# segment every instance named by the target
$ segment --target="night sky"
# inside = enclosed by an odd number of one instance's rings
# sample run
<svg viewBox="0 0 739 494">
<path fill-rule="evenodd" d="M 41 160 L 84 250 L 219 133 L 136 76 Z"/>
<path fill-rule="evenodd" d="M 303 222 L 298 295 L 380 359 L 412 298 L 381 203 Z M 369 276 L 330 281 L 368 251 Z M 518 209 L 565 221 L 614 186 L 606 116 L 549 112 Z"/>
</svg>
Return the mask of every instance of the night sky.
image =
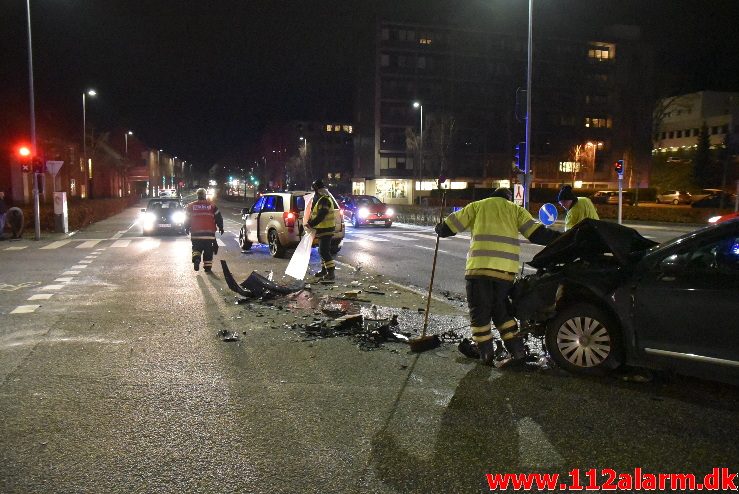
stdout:
<svg viewBox="0 0 739 494">
<path fill-rule="evenodd" d="M 31 0 L 37 118 L 39 128 L 50 127 L 76 141 L 81 133 L 81 94 L 85 88 L 94 87 L 100 96 L 88 102 L 88 123 L 100 128 L 131 129 L 146 143 L 205 166 L 223 159 L 247 159 L 250 146 L 257 142 L 261 131 L 270 123 L 296 119 L 324 119 L 351 120 L 356 64 L 354 49 L 357 33 L 382 12 L 388 17 L 492 26 L 525 32 L 527 0 L 389 1 L 346 1 L 172 0 Z M 739 4 L 734 0 L 535 0 L 534 27 L 536 33 L 597 33 L 603 26 L 616 23 L 640 25 L 657 52 L 658 90 L 665 95 L 705 89 L 739 91 Z M 3 147 L 28 135 L 27 41 L 24 0 L 4 0 L 0 6 L 1 66 L 0 103 Z"/>
</svg>

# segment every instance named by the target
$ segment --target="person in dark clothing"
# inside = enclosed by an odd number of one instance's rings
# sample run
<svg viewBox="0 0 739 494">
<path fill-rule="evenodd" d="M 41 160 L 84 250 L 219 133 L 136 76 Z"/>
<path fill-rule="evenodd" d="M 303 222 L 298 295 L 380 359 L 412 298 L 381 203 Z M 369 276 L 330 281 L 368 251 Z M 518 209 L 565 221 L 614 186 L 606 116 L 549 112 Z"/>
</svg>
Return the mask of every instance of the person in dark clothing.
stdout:
<svg viewBox="0 0 739 494">
<path fill-rule="evenodd" d="M 319 253 L 322 260 L 322 267 L 321 271 L 315 274 L 316 278 L 324 280 L 330 281 L 335 279 L 335 264 L 331 252 L 331 242 L 335 228 L 334 203 L 321 179 L 314 181 L 312 187 L 315 192 L 312 204 L 310 218 L 306 225 L 316 231 L 316 237 L 319 241 Z"/>
</svg>

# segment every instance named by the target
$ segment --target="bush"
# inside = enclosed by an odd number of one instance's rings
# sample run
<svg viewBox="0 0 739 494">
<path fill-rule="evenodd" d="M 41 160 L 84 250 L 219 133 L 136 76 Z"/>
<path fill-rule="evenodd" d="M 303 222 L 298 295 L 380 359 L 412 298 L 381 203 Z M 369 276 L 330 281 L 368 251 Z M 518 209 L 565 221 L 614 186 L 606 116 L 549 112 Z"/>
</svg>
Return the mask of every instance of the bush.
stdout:
<svg viewBox="0 0 739 494">
<path fill-rule="evenodd" d="M 110 217 L 137 203 L 138 197 L 132 196 L 124 198 L 96 199 L 73 199 L 68 201 L 68 225 L 70 230 L 77 230 L 96 222 Z M 43 231 L 55 231 L 55 217 L 52 203 L 41 203 L 40 208 L 40 226 Z M 24 215 L 25 231 L 34 230 L 35 224 L 33 205 L 20 206 Z"/>
</svg>

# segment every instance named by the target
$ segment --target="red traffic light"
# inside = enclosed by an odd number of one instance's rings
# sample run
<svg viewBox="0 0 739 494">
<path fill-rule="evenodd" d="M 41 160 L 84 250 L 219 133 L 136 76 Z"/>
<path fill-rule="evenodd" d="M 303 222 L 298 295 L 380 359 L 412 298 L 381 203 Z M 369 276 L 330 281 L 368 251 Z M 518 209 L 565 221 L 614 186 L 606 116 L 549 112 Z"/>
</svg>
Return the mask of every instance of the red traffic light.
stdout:
<svg viewBox="0 0 739 494">
<path fill-rule="evenodd" d="M 31 151 L 29 147 L 25 146 L 20 146 L 18 149 L 18 155 L 24 158 L 26 158 L 30 156 L 31 155 Z"/>
<path fill-rule="evenodd" d="M 614 168 L 616 172 L 619 176 L 623 174 L 624 165 L 624 161 L 623 160 L 619 160 L 615 162 L 614 163 Z"/>
</svg>

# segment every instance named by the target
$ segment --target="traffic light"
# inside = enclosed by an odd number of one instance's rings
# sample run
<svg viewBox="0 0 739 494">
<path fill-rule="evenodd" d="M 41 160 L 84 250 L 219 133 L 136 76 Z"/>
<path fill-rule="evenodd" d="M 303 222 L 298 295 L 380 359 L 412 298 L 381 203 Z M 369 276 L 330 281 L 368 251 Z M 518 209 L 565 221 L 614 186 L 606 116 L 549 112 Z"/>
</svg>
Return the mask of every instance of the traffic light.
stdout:
<svg viewBox="0 0 739 494">
<path fill-rule="evenodd" d="M 526 146 L 525 142 L 519 142 L 515 147 L 514 164 L 519 170 L 523 170 L 525 167 L 525 146 Z"/>
<path fill-rule="evenodd" d="M 623 175 L 624 165 L 624 160 L 619 160 L 615 162 L 614 163 L 614 168 L 616 172 L 619 176 Z"/>
<path fill-rule="evenodd" d="M 31 149 L 27 146 L 23 145 L 18 147 L 17 152 L 18 159 L 21 165 L 22 173 L 31 173 Z"/>
<path fill-rule="evenodd" d="M 44 173 L 44 165 L 43 161 L 39 158 L 33 158 L 32 161 L 33 172 L 36 173 L 40 174 Z"/>
</svg>

